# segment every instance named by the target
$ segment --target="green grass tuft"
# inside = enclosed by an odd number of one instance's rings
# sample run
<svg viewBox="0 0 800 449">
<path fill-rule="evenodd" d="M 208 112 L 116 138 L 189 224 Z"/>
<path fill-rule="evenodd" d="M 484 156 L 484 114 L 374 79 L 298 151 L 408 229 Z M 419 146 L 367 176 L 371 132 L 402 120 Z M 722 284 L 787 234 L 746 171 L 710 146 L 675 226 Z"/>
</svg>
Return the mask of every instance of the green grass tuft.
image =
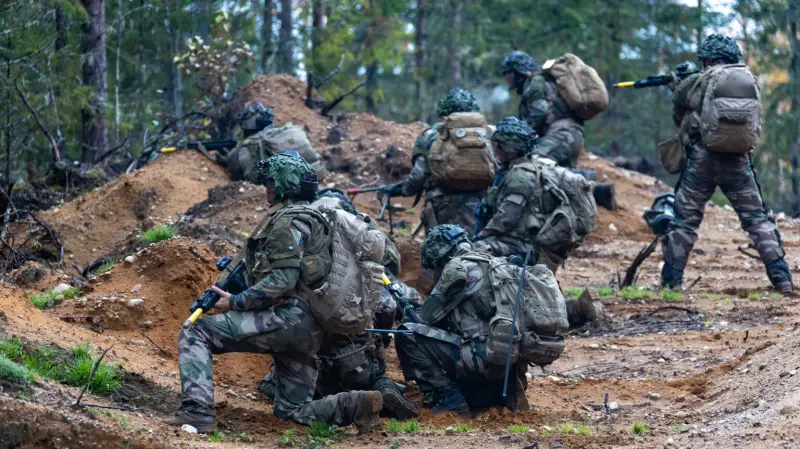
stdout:
<svg viewBox="0 0 800 449">
<path fill-rule="evenodd" d="M 572 423 L 561 423 L 558 428 L 559 432 L 564 436 L 572 434 L 577 435 L 591 435 L 592 431 L 591 427 L 583 425 L 575 425 Z"/>
<path fill-rule="evenodd" d="M 670 290 L 671 289 L 665 289 L 660 291 L 661 300 L 675 302 L 679 301 L 683 301 L 684 297 L 682 293 Z"/>
<path fill-rule="evenodd" d="M 757 292 L 753 292 L 749 294 L 748 293 L 747 299 L 751 301 L 757 301 L 761 298 L 761 294 Z"/>
<path fill-rule="evenodd" d="M 247 442 L 251 443 L 255 442 L 255 438 L 246 432 L 242 432 L 238 434 L 236 434 L 233 438 L 234 442 Z"/>
<path fill-rule="evenodd" d="M 526 433 L 529 431 L 530 427 L 526 425 L 513 424 L 508 426 L 508 431 L 512 433 Z"/>
<path fill-rule="evenodd" d="M 15 337 L 11 337 L 13 338 L 0 340 L 0 354 L 1 354 L 12 360 L 19 360 L 23 357 L 24 351 L 23 345 L 21 341 Z"/>
<path fill-rule="evenodd" d="M 341 432 L 339 431 L 337 426 L 333 425 L 320 421 L 315 421 L 310 425 L 308 429 L 308 433 L 309 437 L 322 438 L 331 438 L 336 437 L 341 435 Z"/>
<path fill-rule="evenodd" d="M 109 260 L 93 270 L 90 274 L 95 276 L 101 274 L 105 273 L 109 271 L 117 265 L 117 262 L 113 260 Z"/>
<path fill-rule="evenodd" d="M 399 439 L 394 439 L 390 442 L 389 447 L 389 449 L 398 449 L 401 447 L 402 443 L 403 442 Z"/>
<path fill-rule="evenodd" d="M 576 298 L 580 297 L 580 296 L 584 290 L 583 288 L 577 287 L 572 287 L 564 289 L 563 293 L 566 298 Z"/>
<path fill-rule="evenodd" d="M 73 361 L 66 366 L 65 383 L 81 388 L 87 384 L 95 361 L 86 345 L 80 345 L 72 348 Z M 88 389 L 91 393 L 103 395 L 108 395 L 118 391 L 122 384 L 122 376 L 118 367 L 101 362 L 92 378 Z"/>
<path fill-rule="evenodd" d="M 52 307 L 59 301 L 59 294 L 52 290 L 36 294 L 30 296 L 29 299 L 34 306 L 39 309 L 42 310 Z M 72 287 L 60 294 L 65 299 L 73 299 L 81 293 L 80 289 Z"/>
<path fill-rule="evenodd" d="M 652 292 L 648 289 L 644 287 L 628 286 L 621 290 L 619 294 L 624 299 L 648 299 L 652 297 Z"/>
<path fill-rule="evenodd" d="M 0 354 L 0 379 L 4 379 L 13 382 L 24 382 L 32 380 L 35 378 L 34 374 L 23 366 L 16 363 L 8 358 L 4 355 Z"/>
<path fill-rule="evenodd" d="M 58 350 L 53 347 L 42 346 L 37 348 L 32 351 L 25 352 L 21 358 L 22 364 L 28 369 L 36 373 L 41 377 L 53 380 L 61 380 L 63 377 L 63 368 L 59 359 Z"/>
<path fill-rule="evenodd" d="M 170 226 L 163 225 L 159 225 L 147 231 L 141 232 L 141 240 L 146 244 L 151 244 L 170 239 L 176 235 L 176 229 Z"/>
<path fill-rule="evenodd" d="M 302 442 L 300 438 L 297 434 L 295 429 L 289 429 L 284 431 L 281 437 L 278 442 L 278 447 L 296 447 L 301 446 Z"/>
<path fill-rule="evenodd" d="M 121 426 L 126 427 L 130 425 L 130 422 L 127 417 L 123 416 L 119 416 L 114 418 Z"/>
<path fill-rule="evenodd" d="M 392 433 L 415 433 L 420 431 L 420 426 L 417 420 L 412 420 L 400 421 L 393 419 L 385 424 L 385 428 L 387 432 Z"/>
<path fill-rule="evenodd" d="M 612 287 L 601 287 L 597 289 L 597 295 L 601 298 L 608 298 L 613 296 L 614 292 L 614 288 Z"/>
<path fill-rule="evenodd" d="M 451 426 L 453 428 L 454 432 L 460 433 L 464 433 L 469 432 L 473 430 L 473 427 L 468 423 L 462 423 L 464 424 L 459 424 Z"/>
<path fill-rule="evenodd" d="M 634 421 L 632 424 L 631 432 L 636 435 L 642 436 L 648 433 L 648 431 L 649 431 L 645 422 L 638 421 Z"/>
<path fill-rule="evenodd" d="M 224 433 L 219 431 L 215 431 L 213 432 L 209 432 L 208 435 L 208 441 L 218 443 L 222 442 L 224 437 Z"/>
</svg>

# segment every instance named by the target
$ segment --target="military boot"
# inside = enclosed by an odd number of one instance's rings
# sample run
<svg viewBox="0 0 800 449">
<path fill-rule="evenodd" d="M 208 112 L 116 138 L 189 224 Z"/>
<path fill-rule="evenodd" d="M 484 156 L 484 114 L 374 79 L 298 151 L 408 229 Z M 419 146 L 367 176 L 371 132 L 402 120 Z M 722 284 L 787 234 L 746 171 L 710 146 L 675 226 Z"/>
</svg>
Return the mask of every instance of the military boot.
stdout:
<svg viewBox="0 0 800 449">
<path fill-rule="evenodd" d="M 163 422 L 169 425 L 180 427 L 187 424 L 196 428 L 199 433 L 205 433 L 217 430 L 216 429 L 216 421 L 215 416 L 196 412 L 184 409 L 181 409 L 172 417 L 164 419 Z"/>
<path fill-rule="evenodd" d="M 594 197 L 597 205 L 613 211 L 617 209 L 615 198 L 615 189 L 613 184 L 607 183 L 599 183 L 595 185 L 594 192 Z"/>
<path fill-rule="evenodd" d="M 782 294 L 786 296 L 791 296 L 793 293 L 793 287 L 791 269 L 783 257 L 779 259 L 775 260 L 766 265 L 766 270 L 769 278 L 774 287 Z"/>
<path fill-rule="evenodd" d="M 661 289 L 668 289 L 674 291 L 682 291 L 682 286 L 683 270 L 676 268 L 670 263 L 665 261 L 664 265 L 662 268 L 662 282 Z"/>
<path fill-rule="evenodd" d="M 368 431 L 377 424 L 380 418 L 380 412 L 383 407 L 382 393 L 375 391 L 361 391 L 359 392 L 352 392 L 358 394 L 355 405 L 353 416 L 353 422 L 357 427 L 359 434 L 364 433 Z"/>
<path fill-rule="evenodd" d="M 415 406 L 406 399 L 400 391 L 392 386 L 386 386 L 378 390 L 382 393 L 383 407 L 383 412 L 388 413 L 390 416 L 399 420 L 405 420 L 418 417 L 419 413 Z"/>
<path fill-rule="evenodd" d="M 436 389 L 436 394 L 438 398 L 438 404 L 431 410 L 434 414 L 450 412 L 456 412 L 463 416 L 469 415 L 469 407 L 462 393 L 458 387 L 452 384 Z"/>
<path fill-rule="evenodd" d="M 257 386 L 257 390 L 274 401 L 276 394 L 276 384 L 273 377 L 272 372 L 263 377 L 259 382 Z"/>
</svg>

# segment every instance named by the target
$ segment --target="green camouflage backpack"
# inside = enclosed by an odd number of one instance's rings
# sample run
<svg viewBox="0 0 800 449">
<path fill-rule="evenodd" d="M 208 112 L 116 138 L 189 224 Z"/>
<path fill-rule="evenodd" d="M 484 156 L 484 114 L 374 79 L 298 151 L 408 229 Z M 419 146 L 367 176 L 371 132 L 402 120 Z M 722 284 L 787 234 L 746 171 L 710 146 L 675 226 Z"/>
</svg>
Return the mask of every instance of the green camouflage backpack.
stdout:
<svg viewBox="0 0 800 449">
<path fill-rule="evenodd" d="M 580 246 L 588 235 L 595 229 L 597 218 L 597 206 L 593 195 L 594 183 L 587 180 L 582 176 L 554 164 L 543 164 L 541 168 L 536 186 L 544 192 L 548 192 L 559 200 L 559 204 L 547 217 L 537 235 L 537 240 L 541 246 L 559 253 L 566 253 Z M 539 200 L 543 201 L 544 195 L 538 195 Z M 543 203 L 540 209 L 544 210 Z"/>
<path fill-rule="evenodd" d="M 292 123 L 288 123 L 279 127 L 270 127 L 248 137 L 229 153 L 227 160 L 227 165 L 231 179 L 235 181 L 244 180 L 255 182 L 253 167 L 255 163 L 276 154 L 287 151 L 297 151 L 315 171 L 320 182 L 324 176 L 324 167 L 319 155 L 315 152 L 302 127 Z"/>
</svg>

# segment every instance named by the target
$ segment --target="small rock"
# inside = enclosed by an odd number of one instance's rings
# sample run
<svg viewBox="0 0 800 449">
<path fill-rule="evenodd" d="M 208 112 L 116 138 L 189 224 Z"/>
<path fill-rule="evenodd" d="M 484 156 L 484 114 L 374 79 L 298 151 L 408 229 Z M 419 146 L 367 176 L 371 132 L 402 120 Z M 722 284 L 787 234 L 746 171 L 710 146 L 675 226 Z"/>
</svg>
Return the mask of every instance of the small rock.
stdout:
<svg viewBox="0 0 800 449">
<path fill-rule="evenodd" d="M 549 432 L 551 432 L 553 429 L 549 426 L 544 425 L 543 427 L 542 425 L 542 431 Z"/>
<path fill-rule="evenodd" d="M 788 405 L 783 407 L 782 407 L 780 411 L 778 412 L 782 415 L 787 416 L 796 414 L 798 411 L 798 407 L 792 406 L 793 405 Z"/>
<path fill-rule="evenodd" d="M 256 207 L 255 211 L 258 212 L 263 212 L 265 210 L 264 207 L 258 206 L 260 207 Z"/>
<path fill-rule="evenodd" d="M 131 292 L 132 293 L 135 295 L 137 295 L 140 291 L 142 287 L 142 284 L 137 284 L 132 287 Z"/>
<path fill-rule="evenodd" d="M 596 350 L 600 349 L 600 345 L 598 344 L 591 344 L 587 347 L 590 349 L 594 349 Z"/>
<path fill-rule="evenodd" d="M 240 193 L 245 193 L 245 191 L 244 187 L 240 187 L 238 191 Z"/>
<path fill-rule="evenodd" d="M 448 435 L 453 435 L 455 434 L 455 430 L 452 426 L 448 426 L 445 430 L 445 434 Z"/>
<path fill-rule="evenodd" d="M 611 411 L 616 410 L 619 408 L 619 404 L 616 402 L 609 402 L 608 405 L 608 409 Z"/>
<path fill-rule="evenodd" d="M 797 374 L 797 370 L 791 370 L 790 372 L 789 370 L 789 375 L 791 376 L 795 376 Z"/>
<path fill-rule="evenodd" d="M 547 377 L 549 378 L 548 379 L 553 382 L 561 382 L 561 380 L 560 378 L 556 376 L 551 375 Z"/>
<path fill-rule="evenodd" d="M 204 172 L 209 172 L 209 168 L 207 167 L 203 167 L 202 170 Z"/>
<path fill-rule="evenodd" d="M 135 256 L 132 255 L 125 257 L 124 262 L 127 264 L 132 264 L 134 263 L 136 259 Z"/>
<path fill-rule="evenodd" d="M 229 389 L 225 392 L 229 395 L 236 397 L 238 397 L 238 395 L 231 389 Z"/>
<path fill-rule="evenodd" d="M 181 426 L 181 431 L 192 434 L 196 434 L 198 433 L 197 428 L 188 424 L 185 424 Z"/>
<path fill-rule="evenodd" d="M 670 446 L 674 445 L 674 439 L 672 438 L 668 438 L 665 443 L 666 446 Z"/>
<path fill-rule="evenodd" d="M 153 324 L 153 322 L 148 320 L 143 323 L 143 327 L 148 328 L 152 328 Z"/>
<path fill-rule="evenodd" d="M 131 308 L 135 308 L 140 306 L 144 303 L 144 299 L 140 298 L 135 298 L 127 301 L 126 300 L 126 305 Z"/>
<path fill-rule="evenodd" d="M 59 283 L 52 291 L 54 294 L 59 295 L 64 293 L 70 289 L 72 287 L 68 284 L 64 283 Z"/>
<path fill-rule="evenodd" d="M 200 176 L 202 177 L 199 178 L 201 182 L 203 182 L 207 181 L 207 178 L 205 177 Z"/>
<path fill-rule="evenodd" d="M 525 373 L 527 381 L 529 382 L 533 379 L 533 375 L 531 373 L 527 372 Z"/>
<path fill-rule="evenodd" d="M 253 400 L 257 400 L 257 399 L 253 393 L 248 393 L 244 396 L 248 399 Z"/>
<path fill-rule="evenodd" d="M 615 345 L 611 345 L 610 348 L 612 350 L 617 351 L 615 350 L 620 350 L 619 346 Z"/>
<path fill-rule="evenodd" d="M 659 358 L 657 361 L 657 363 L 666 363 L 666 360 L 663 358 Z"/>
<path fill-rule="evenodd" d="M 780 378 L 783 378 L 789 376 L 789 372 L 785 371 L 782 371 L 779 375 Z"/>
<path fill-rule="evenodd" d="M 662 397 L 661 396 L 659 393 L 655 392 L 649 392 L 647 396 L 648 396 L 649 399 L 654 400 L 658 400 Z"/>
<path fill-rule="evenodd" d="M 614 223 L 610 223 L 612 224 L 609 224 L 608 229 L 615 232 L 617 231 L 617 228 Z"/>
</svg>

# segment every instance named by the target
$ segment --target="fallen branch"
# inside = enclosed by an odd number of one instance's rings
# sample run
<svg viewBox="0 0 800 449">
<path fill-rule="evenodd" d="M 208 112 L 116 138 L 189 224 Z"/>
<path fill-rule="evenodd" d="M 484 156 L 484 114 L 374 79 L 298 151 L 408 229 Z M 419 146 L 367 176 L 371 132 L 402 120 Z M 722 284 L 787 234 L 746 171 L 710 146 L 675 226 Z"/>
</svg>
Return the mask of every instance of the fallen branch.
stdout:
<svg viewBox="0 0 800 449">
<path fill-rule="evenodd" d="M 308 72 L 307 77 L 307 84 L 306 93 L 305 106 L 312 110 L 313 103 L 312 99 L 313 83 L 314 76 L 312 72 Z"/>
<path fill-rule="evenodd" d="M 100 356 L 93 366 L 86 384 L 83 388 L 78 398 L 73 406 L 76 407 L 80 406 L 80 402 L 83 396 L 88 389 L 95 374 L 102 360 L 108 352 L 109 350 L 113 348 L 113 344 L 112 346 L 105 350 Z"/>
<path fill-rule="evenodd" d="M 660 307 L 652 311 L 647 316 L 651 316 L 661 311 L 668 310 L 674 310 L 681 311 L 694 314 L 699 314 L 700 312 L 693 310 L 681 307 L 675 306 L 663 306 L 665 307 Z"/>
<path fill-rule="evenodd" d="M 625 277 L 620 284 L 620 289 L 635 284 L 636 274 L 639 267 L 656 249 L 659 237 L 656 237 L 652 242 L 638 253 L 631 265 L 627 268 Z"/>
<path fill-rule="evenodd" d="M 130 134 L 127 134 L 123 141 L 114 147 L 110 149 L 105 153 L 99 157 L 95 158 L 95 164 L 98 164 L 105 160 L 108 157 L 127 144 Z"/>
<path fill-rule="evenodd" d="M 697 284 L 702 278 L 702 276 L 698 276 L 687 288 L 682 291 L 687 292 L 697 285 Z"/>
<path fill-rule="evenodd" d="M 356 92 L 359 88 L 363 87 L 365 83 L 362 82 L 354 88 L 348 92 L 340 96 L 335 99 L 321 110 L 321 115 L 327 117 L 331 110 L 337 106 L 342 100 Z"/>
<path fill-rule="evenodd" d="M 761 260 L 760 256 L 756 255 L 751 253 L 746 250 L 746 247 L 738 247 L 737 249 L 742 253 L 747 256 L 760 261 Z"/>
<path fill-rule="evenodd" d="M 92 408 L 109 409 L 125 411 L 136 412 L 140 411 L 142 409 L 128 407 L 124 406 L 110 406 L 95 404 L 81 404 L 77 406 L 88 408 Z"/>
<path fill-rule="evenodd" d="M 57 142 L 42 121 L 38 113 L 29 102 L 25 93 L 15 81 L 11 81 L 4 75 L 0 72 L 0 76 L 6 84 L 12 85 L 25 106 L 32 114 L 37 125 L 47 139 L 50 144 L 54 162 L 60 162 L 61 158 Z"/>
<path fill-rule="evenodd" d="M 342 53 L 337 67 L 321 80 L 314 84 L 314 89 L 319 89 L 324 86 L 327 82 L 341 70 L 345 57 L 345 53 Z M 311 84 L 309 79 L 309 85 Z"/>
<path fill-rule="evenodd" d="M 143 336 L 158 349 L 164 354 L 170 357 L 172 356 L 171 353 L 161 347 L 154 341 L 144 332 L 143 331 L 139 333 Z"/>
</svg>

